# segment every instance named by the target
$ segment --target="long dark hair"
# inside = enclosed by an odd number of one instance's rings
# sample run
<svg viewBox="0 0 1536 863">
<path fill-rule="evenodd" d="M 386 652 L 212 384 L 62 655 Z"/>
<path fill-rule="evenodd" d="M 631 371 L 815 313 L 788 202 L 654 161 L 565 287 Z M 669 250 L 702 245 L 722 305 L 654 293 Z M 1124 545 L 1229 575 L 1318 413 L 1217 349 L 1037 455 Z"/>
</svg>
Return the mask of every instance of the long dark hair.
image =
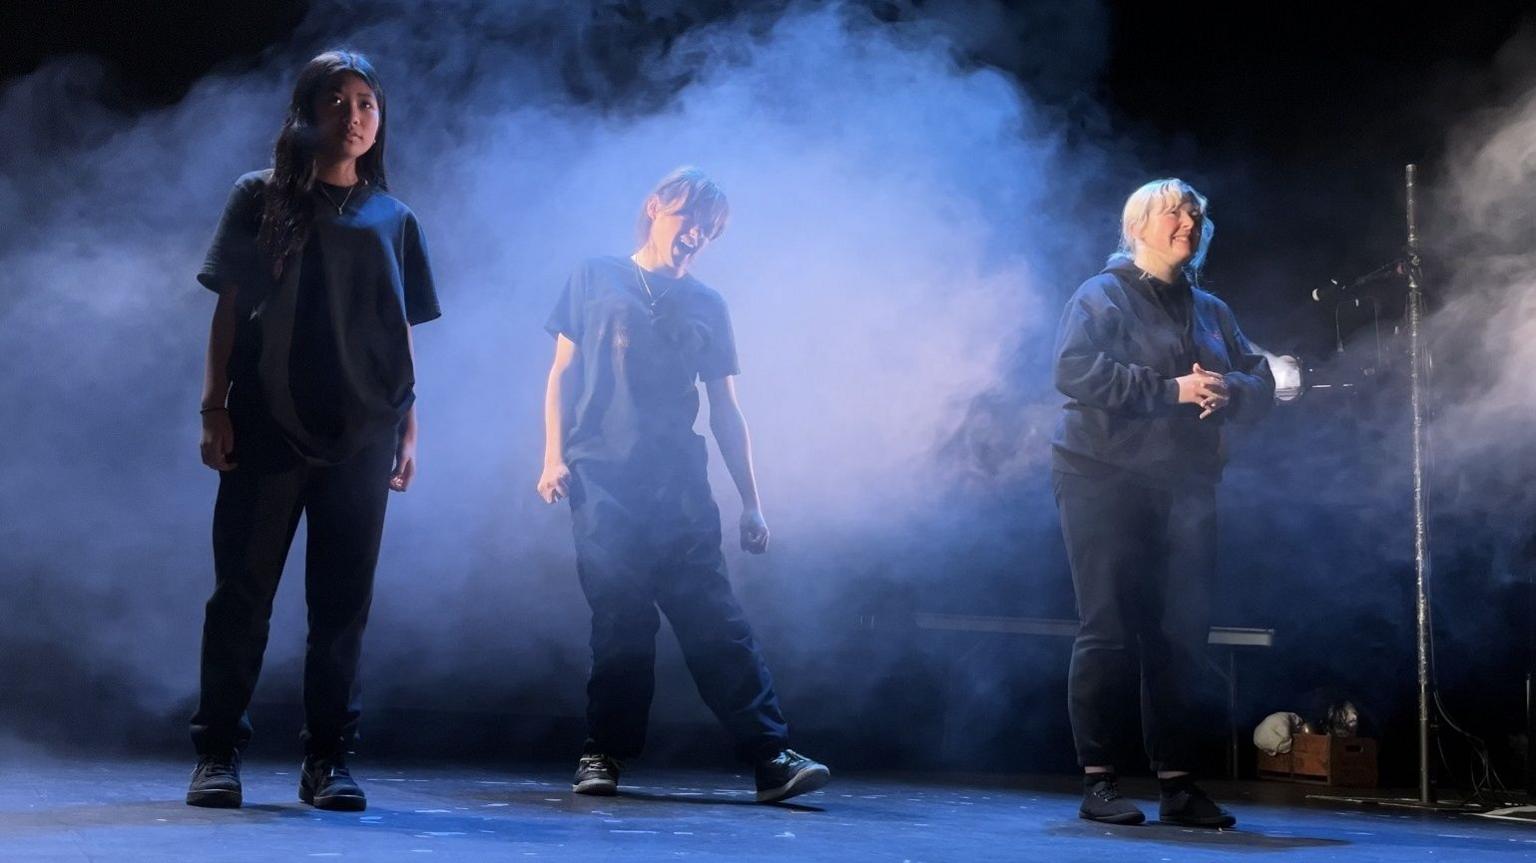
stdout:
<svg viewBox="0 0 1536 863">
<path fill-rule="evenodd" d="M 314 164 L 317 134 L 313 104 L 317 93 L 337 75 L 348 73 L 357 75 L 373 90 L 379 115 L 376 139 L 369 151 L 356 160 L 358 179 L 372 186 L 387 190 L 385 152 L 387 121 L 385 93 L 376 71 L 363 55 L 352 51 L 332 50 L 316 56 L 303 67 L 296 81 L 285 121 L 275 144 L 273 176 L 266 190 L 263 215 L 258 236 L 259 245 L 270 261 L 274 275 L 280 277 L 286 259 L 303 248 L 312 226 L 314 202 L 311 195 L 316 181 Z"/>
</svg>

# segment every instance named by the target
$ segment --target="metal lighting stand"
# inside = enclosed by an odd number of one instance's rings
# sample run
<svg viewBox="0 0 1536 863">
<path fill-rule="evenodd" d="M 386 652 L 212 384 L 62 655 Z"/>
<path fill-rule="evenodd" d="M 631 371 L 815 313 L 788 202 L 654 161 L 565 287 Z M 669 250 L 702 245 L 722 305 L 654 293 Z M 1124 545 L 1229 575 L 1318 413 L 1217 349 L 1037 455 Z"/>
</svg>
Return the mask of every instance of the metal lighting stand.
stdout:
<svg viewBox="0 0 1536 863">
<path fill-rule="evenodd" d="M 1410 400 L 1412 444 L 1413 539 L 1414 543 L 1416 648 L 1418 698 L 1418 793 L 1417 799 L 1343 795 L 1308 795 L 1314 799 L 1411 808 L 1426 808 L 1467 811 L 1481 808 L 1459 803 L 1438 803 L 1431 779 L 1431 745 L 1434 732 L 1432 716 L 1432 621 L 1430 601 L 1431 558 L 1429 544 L 1426 496 L 1426 476 L 1427 446 L 1425 380 L 1427 376 L 1426 359 L 1422 338 L 1424 303 L 1416 208 L 1416 165 L 1408 164 L 1405 169 L 1407 245 L 1404 272 L 1408 281 L 1407 316 L 1410 363 Z"/>
<path fill-rule="evenodd" d="M 1421 329 L 1423 314 L 1422 270 L 1419 254 L 1416 212 L 1416 164 L 1407 164 L 1405 171 L 1407 239 L 1408 318 L 1412 443 L 1413 531 L 1414 538 L 1416 649 L 1418 703 L 1419 803 L 1432 804 L 1435 800 L 1431 779 L 1430 747 L 1432 734 L 1431 713 L 1431 625 L 1429 585 L 1431 560 L 1429 550 L 1425 481 L 1426 445 L 1424 383 L 1424 358 Z"/>
</svg>

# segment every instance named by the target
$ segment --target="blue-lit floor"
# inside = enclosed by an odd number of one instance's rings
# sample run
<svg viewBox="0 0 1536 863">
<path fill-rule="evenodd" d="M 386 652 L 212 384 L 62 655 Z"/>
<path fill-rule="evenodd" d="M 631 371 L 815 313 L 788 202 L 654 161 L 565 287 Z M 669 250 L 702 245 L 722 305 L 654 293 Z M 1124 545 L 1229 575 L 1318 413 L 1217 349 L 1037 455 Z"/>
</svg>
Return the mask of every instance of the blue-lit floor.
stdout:
<svg viewBox="0 0 1536 863">
<path fill-rule="evenodd" d="M 1000 861 L 1067 860 L 1125 861 L 1280 860 L 1407 861 L 1536 860 L 1536 827 L 1470 817 L 1310 804 L 1298 789 L 1251 783 L 1210 785 L 1240 818 L 1238 830 L 1215 832 L 1152 825 L 1110 828 L 1076 818 L 1077 798 L 1071 778 L 957 780 L 835 775 L 831 787 L 779 807 L 751 803 L 750 776 L 738 773 L 634 768 L 626 794 L 616 798 L 574 797 L 564 769 L 405 767 L 357 762 L 354 771 L 371 797 L 363 813 L 326 813 L 304 806 L 296 800 L 296 765 L 256 761 L 244 769 L 246 807 L 239 810 L 196 809 L 181 802 L 190 763 L 52 761 L 39 758 L 0 764 L 0 861 L 365 861 L 652 860 Z M 1155 813 L 1151 784 L 1130 782 L 1127 789 Z"/>
</svg>

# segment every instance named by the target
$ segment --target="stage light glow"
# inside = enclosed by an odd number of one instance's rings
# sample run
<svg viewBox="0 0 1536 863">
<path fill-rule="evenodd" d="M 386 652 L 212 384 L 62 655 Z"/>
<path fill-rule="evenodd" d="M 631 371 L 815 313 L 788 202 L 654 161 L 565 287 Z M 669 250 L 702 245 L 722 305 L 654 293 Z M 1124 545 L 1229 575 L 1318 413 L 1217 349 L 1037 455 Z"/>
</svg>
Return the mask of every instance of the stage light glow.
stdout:
<svg viewBox="0 0 1536 863">
<path fill-rule="evenodd" d="M 1277 401 L 1283 403 L 1294 401 L 1300 397 L 1305 388 L 1303 370 L 1300 360 L 1296 357 L 1288 355 L 1268 355 L 1269 364 L 1276 383 L 1275 396 Z"/>
</svg>

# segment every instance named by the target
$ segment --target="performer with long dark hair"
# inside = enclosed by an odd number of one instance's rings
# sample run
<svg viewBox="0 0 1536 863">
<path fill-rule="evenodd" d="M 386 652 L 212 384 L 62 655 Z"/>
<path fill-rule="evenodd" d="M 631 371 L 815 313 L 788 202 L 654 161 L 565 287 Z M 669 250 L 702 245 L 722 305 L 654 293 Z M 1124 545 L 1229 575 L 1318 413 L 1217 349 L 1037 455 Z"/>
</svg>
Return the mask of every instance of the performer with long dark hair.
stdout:
<svg viewBox="0 0 1536 863">
<path fill-rule="evenodd" d="M 190 728 L 200 758 L 186 797 L 192 806 L 241 806 L 240 755 L 253 732 L 246 712 L 261 666 L 275 591 L 301 514 L 307 519 L 306 594 L 309 627 L 304 673 L 304 752 L 298 796 L 320 809 L 365 809 L 365 795 L 349 774 L 346 757 L 355 738 L 359 714 L 357 673 L 389 490 L 405 492 L 416 471 L 417 426 L 410 326 L 440 316 L 422 232 L 412 211 L 386 191 L 386 96 L 375 70 L 362 55 L 336 50 L 316 56 L 300 71 L 275 149 L 274 169 L 244 175 L 236 182 L 198 280 L 218 295 L 211 328 L 202 401 L 202 460 L 221 474 L 212 527 L 216 586 L 206 608 L 201 661 L 201 697 Z"/>
<path fill-rule="evenodd" d="M 658 608 L 669 617 L 701 696 L 735 740 L 738 758 L 755 766 L 758 801 L 773 802 L 819 788 L 830 778 L 826 767 L 787 748 L 788 732 L 767 667 L 727 578 L 719 514 L 708 483 L 706 441 L 692 430 L 699 409 L 698 381 L 702 381 L 709 401 L 710 427 L 741 498 L 740 544 L 754 555 L 765 552 L 770 535 L 759 504 L 747 427 L 736 397 L 737 354 L 724 297 L 687 274 L 695 257 L 725 229 L 728 201 L 717 185 L 696 168 L 680 168 L 662 179 L 643 203 L 638 225 L 639 247 L 631 256 L 590 258 L 571 275 L 546 327 L 557 340 L 545 400 L 546 455 L 537 491 L 550 503 L 569 497 L 573 517 L 578 576 L 592 613 L 592 665 L 588 688 L 588 736 L 573 784 L 576 793 L 614 795 L 623 762 L 641 752 L 653 690 Z"/>
<path fill-rule="evenodd" d="M 1124 204 L 1120 247 L 1102 272 L 1080 285 L 1067 305 L 1058 333 L 1054 374 L 1056 387 L 1069 398 L 1053 444 L 1053 481 L 1081 622 L 1071 659 L 1068 705 L 1079 761 L 1086 774 L 1081 817 L 1110 823 L 1139 824 L 1145 815 L 1119 792 L 1113 758 L 1124 751 L 1120 722 L 1140 696 L 1144 743 L 1161 784 L 1160 819 L 1201 827 L 1229 827 L 1236 821 L 1192 780 L 1202 713 L 1197 709 L 1204 671 L 1214 574 L 1217 514 L 1214 491 L 1225 461 L 1224 422 L 1260 419 L 1273 405 L 1274 384 L 1266 360 L 1242 335 L 1229 306 L 1197 285 L 1213 229 L 1203 196 L 1179 179 L 1164 179 L 1142 185 Z"/>
</svg>

